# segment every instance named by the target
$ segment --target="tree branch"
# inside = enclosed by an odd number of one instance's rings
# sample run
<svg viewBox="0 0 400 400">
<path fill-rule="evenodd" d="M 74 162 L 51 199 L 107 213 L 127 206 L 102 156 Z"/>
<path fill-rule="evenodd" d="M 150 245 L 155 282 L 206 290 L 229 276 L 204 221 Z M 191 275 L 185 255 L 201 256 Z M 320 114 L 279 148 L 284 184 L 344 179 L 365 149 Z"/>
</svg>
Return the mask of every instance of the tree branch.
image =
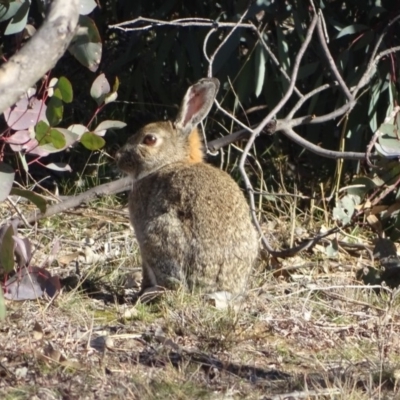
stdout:
<svg viewBox="0 0 400 400">
<path fill-rule="evenodd" d="M 34 36 L 13 56 L 7 62 L 0 67 L 0 113 L 2 113 L 9 107 L 16 103 L 26 90 L 31 87 L 52 68 L 64 53 L 71 40 L 74 35 L 78 20 L 79 14 L 79 0 L 54 0 L 51 4 L 49 13 L 42 25 Z"/>
</svg>

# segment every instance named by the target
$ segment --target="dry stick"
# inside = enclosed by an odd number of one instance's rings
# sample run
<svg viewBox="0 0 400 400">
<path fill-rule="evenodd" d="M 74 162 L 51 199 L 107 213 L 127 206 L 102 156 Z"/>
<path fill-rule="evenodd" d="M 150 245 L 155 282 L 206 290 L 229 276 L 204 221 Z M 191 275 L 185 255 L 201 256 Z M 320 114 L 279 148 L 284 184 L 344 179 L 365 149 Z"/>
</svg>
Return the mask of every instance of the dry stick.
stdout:
<svg viewBox="0 0 400 400">
<path fill-rule="evenodd" d="M 374 134 L 369 143 L 366 150 L 366 160 L 367 164 L 371 167 L 374 167 L 370 160 L 372 148 L 374 147 L 379 138 L 382 134 L 380 130 L 378 129 Z M 395 118 L 396 114 L 400 111 L 400 107 L 396 106 L 389 115 L 385 118 L 384 123 L 388 123 L 391 119 Z"/>
<path fill-rule="evenodd" d="M 277 130 L 279 130 L 293 141 L 303 147 L 306 146 L 307 150 L 311 152 L 327 158 L 334 159 L 338 159 L 343 158 L 349 160 L 361 160 L 365 159 L 365 153 L 359 152 L 344 152 L 329 150 L 324 149 L 314 144 L 309 142 L 303 138 L 286 125 L 290 125 L 283 122 L 280 122 L 277 127 Z"/>
<path fill-rule="evenodd" d="M 381 34 L 378 39 L 373 50 L 366 70 L 359 82 L 353 90 L 354 96 L 356 96 L 359 90 L 367 84 L 368 84 L 374 73 L 376 69 L 376 65 L 379 60 L 385 55 L 390 54 L 385 52 L 392 49 L 387 49 L 381 57 L 381 53 L 376 56 L 379 49 L 381 43 L 389 28 L 400 18 L 400 14 L 390 21 Z"/>
<path fill-rule="evenodd" d="M 207 56 L 206 47 L 208 40 L 210 37 L 212 33 L 216 31 L 216 29 L 211 30 L 207 35 L 204 42 L 203 48 L 203 52 L 205 55 L 209 64 L 209 66 L 207 76 L 211 78 L 213 76 L 212 73 L 212 67 L 215 57 L 219 51 L 224 45 L 232 35 L 235 31 L 242 23 L 243 20 L 246 16 L 248 12 L 248 8 L 243 14 L 236 25 L 231 30 L 222 41 L 217 48 L 213 53 L 209 59 Z"/>
<path fill-rule="evenodd" d="M 301 97 L 292 109 L 288 114 L 286 118 L 287 120 L 292 118 L 294 115 L 301 107 L 306 101 L 315 95 L 329 88 L 333 87 L 338 86 L 338 82 L 332 82 L 334 83 L 325 84 L 315 89 L 314 89 Z"/>
<path fill-rule="evenodd" d="M 354 102 L 354 98 L 338 70 L 336 64 L 331 55 L 326 41 L 322 26 L 321 18 L 319 18 L 317 25 L 317 31 L 323 51 L 323 54 L 326 58 L 328 62 L 330 68 L 338 83 L 340 87 L 343 91 L 347 98 L 349 102 Z"/>
<path fill-rule="evenodd" d="M 47 208 L 45 213 L 35 212 L 30 215 L 25 219 L 29 223 L 33 223 L 39 220 L 65 211 L 68 209 L 77 207 L 97 197 L 122 192 L 128 190 L 132 184 L 132 179 L 129 177 L 125 177 L 115 181 L 97 186 L 79 195 L 70 197 L 68 199 L 53 205 Z M 23 225 L 21 221 L 18 225 Z"/>
<path fill-rule="evenodd" d="M 252 29 L 252 25 L 248 23 L 242 23 L 239 25 L 234 22 L 219 22 L 211 19 L 201 18 L 183 18 L 170 21 L 151 19 L 152 18 L 137 17 L 139 18 L 108 26 L 111 28 L 119 29 L 125 31 L 129 31 L 148 30 L 160 26 L 191 27 L 195 26 L 200 27 L 209 27 L 222 28 L 227 27 L 232 28 L 239 27 L 248 28 Z M 149 22 L 149 24 L 138 27 L 128 28 L 123 28 L 127 25 L 134 25 L 138 22 Z"/>
</svg>

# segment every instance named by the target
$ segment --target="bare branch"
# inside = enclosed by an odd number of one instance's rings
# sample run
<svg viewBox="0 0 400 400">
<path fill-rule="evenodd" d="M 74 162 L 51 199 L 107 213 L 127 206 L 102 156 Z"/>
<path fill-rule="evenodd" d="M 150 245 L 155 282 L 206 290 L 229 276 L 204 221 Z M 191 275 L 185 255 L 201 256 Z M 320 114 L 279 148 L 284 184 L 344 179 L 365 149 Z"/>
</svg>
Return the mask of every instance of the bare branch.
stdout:
<svg viewBox="0 0 400 400">
<path fill-rule="evenodd" d="M 305 95 L 304 95 L 300 98 L 296 104 L 288 114 L 286 118 L 286 120 L 291 119 L 294 115 L 301 107 L 306 101 L 315 95 L 329 88 L 336 86 L 338 86 L 338 82 L 334 82 L 330 84 L 325 84 L 311 91 Z"/>
<path fill-rule="evenodd" d="M 363 87 L 368 84 L 374 74 L 376 70 L 376 66 L 379 60 L 384 56 L 395 51 L 399 51 L 399 46 L 391 49 L 386 50 L 381 53 L 377 55 L 380 46 L 384 37 L 387 33 L 388 29 L 397 21 L 400 19 L 400 14 L 390 21 L 383 31 L 379 37 L 371 54 L 369 62 L 365 72 L 356 86 L 353 91 L 354 96 L 356 96 L 359 90 Z"/>
<path fill-rule="evenodd" d="M 51 206 L 47 208 L 46 212 L 44 214 L 37 212 L 31 214 L 25 219 L 29 223 L 33 223 L 39 220 L 65 211 L 79 206 L 84 203 L 86 203 L 98 197 L 106 195 L 114 194 L 129 190 L 132 184 L 132 179 L 129 177 L 125 177 L 115 181 L 94 187 L 79 195 L 70 197 L 65 200 Z"/>
<path fill-rule="evenodd" d="M 16 103 L 23 93 L 32 86 L 52 68 L 64 53 L 74 34 L 77 25 L 79 14 L 79 0 L 54 0 L 51 5 L 49 13 L 43 24 L 37 32 L 27 44 L 6 63 L 0 67 L 0 113 L 3 113 L 7 108 Z"/>
<path fill-rule="evenodd" d="M 178 19 L 170 21 L 158 20 L 149 18 L 139 17 L 138 18 L 109 26 L 111 28 L 119 29 L 125 31 L 142 31 L 152 29 L 156 27 L 163 26 L 188 27 L 209 27 L 217 29 L 218 28 L 228 27 L 233 28 L 237 27 L 248 28 L 252 29 L 252 25 L 245 23 L 238 24 L 234 22 L 219 22 L 214 20 L 202 18 L 188 18 Z M 126 28 L 124 27 L 130 25 L 135 25 L 141 22 L 147 22 L 147 24 L 138 27 Z"/>
<path fill-rule="evenodd" d="M 247 16 L 248 10 L 246 10 L 241 17 L 236 25 L 235 25 L 221 42 L 210 57 L 208 58 L 207 59 L 209 63 L 208 72 L 207 76 L 212 78 L 212 68 L 215 57 L 218 53 L 219 51 L 229 39 L 240 25 L 242 24 L 243 19 Z M 208 40 L 211 35 L 207 35 L 204 42 L 203 50 L 205 55 L 206 55 L 206 45 Z M 211 32 L 215 32 L 214 28 Z"/>
<path fill-rule="evenodd" d="M 290 84 L 284 96 L 283 97 L 264 119 L 254 131 L 253 137 L 249 140 L 250 144 L 248 147 L 250 148 L 255 138 L 264 128 L 270 121 L 275 114 L 280 111 L 289 99 L 293 92 L 297 78 L 298 73 L 301 61 L 308 46 L 310 42 L 317 23 L 319 18 L 318 15 L 314 15 L 314 16 L 309 27 L 305 38 L 302 44 L 296 57 L 291 76 L 290 80 Z M 243 155 L 246 156 L 248 151 Z M 244 165 L 244 159 L 243 162 Z"/>
<path fill-rule="evenodd" d="M 325 39 L 325 37 L 322 25 L 321 19 L 318 19 L 317 30 L 321 45 L 323 49 L 323 53 L 327 60 L 330 68 L 340 87 L 344 93 L 350 103 L 354 104 L 354 98 L 338 70 L 336 64 L 331 55 Z"/>
<path fill-rule="evenodd" d="M 322 148 L 308 141 L 300 136 L 282 121 L 279 121 L 276 129 L 282 132 L 293 141 L 299 145 L 305 148 L 309 151 L 320 156 L 332 159 L 341 159 L 341 158 L 349 160 L 362 160 L 366 158 L 366 153 L 362 152 L 343 152 L 328 150 Z"/>
</svg>

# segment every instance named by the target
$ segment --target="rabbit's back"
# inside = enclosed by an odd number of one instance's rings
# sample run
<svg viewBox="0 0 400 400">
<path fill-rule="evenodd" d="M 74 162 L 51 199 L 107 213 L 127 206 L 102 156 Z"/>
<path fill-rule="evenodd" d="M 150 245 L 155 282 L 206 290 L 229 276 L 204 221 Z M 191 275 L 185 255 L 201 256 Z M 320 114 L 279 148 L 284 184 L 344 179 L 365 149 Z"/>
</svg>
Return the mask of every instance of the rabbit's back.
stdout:
<svg viewBox="0 0 400 400">
<path fill-rule="evenodd" d="M 243 194 L 235 182 L 227 173 L 207 164 L 201 163 L 173 163 L 135 182 L 130 197 L 129 206 L 131 220 L 140 245 L 143 260 L 144 286 L 158 285 L 170 288 L 178 282 L 191 289 L 195 286 L 204 287 L 207 291 L 222 290 L 237 292 L 243 289 L 258 253 L 258 241 L 256 232 L 249 216 L 249 208 Z"/>
</svg>

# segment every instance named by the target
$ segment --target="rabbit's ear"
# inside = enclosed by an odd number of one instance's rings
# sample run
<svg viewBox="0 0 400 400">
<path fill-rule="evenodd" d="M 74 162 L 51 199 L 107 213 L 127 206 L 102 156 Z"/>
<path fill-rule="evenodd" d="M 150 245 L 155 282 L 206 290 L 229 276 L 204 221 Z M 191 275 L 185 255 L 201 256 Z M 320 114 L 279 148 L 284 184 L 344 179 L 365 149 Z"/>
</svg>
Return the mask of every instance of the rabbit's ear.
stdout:
<svg viewBox="0 0 400 400">
<path fill-rule="evenodd" d="M 219 88 L 219 81 L 215 78 L 204 78 L 189 88 L 185 95 L 175 122 L 175 126 L 182 134 L 187 135 L 206 117 L 210 110 Z"/>
</svg>

